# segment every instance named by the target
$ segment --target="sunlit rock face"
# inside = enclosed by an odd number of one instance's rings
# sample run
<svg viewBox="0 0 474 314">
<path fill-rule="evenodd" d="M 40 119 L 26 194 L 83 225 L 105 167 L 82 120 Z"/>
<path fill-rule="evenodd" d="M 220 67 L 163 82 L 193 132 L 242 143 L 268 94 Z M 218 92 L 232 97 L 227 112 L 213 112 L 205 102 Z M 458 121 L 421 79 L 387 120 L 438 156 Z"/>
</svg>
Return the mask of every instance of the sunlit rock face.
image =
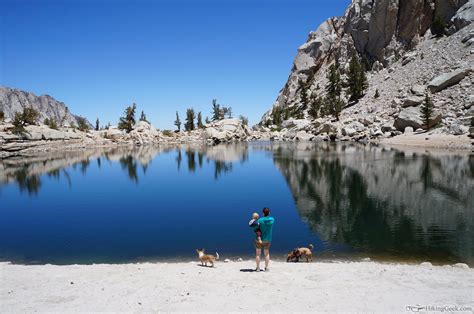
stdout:
<svg viewBox="0 0 474 314">
<path fill-rule="evenodd" d="M 327 241 L 346 244 L 356 249 L 363 248 L 367 251 L 397 255 L 397 251 L 412 252 L 414 256 L 421 256 L 425 253 L 438 250 L 447 254 L 454 260 L 460 256 L 466 260 L 472 260 L 474 255 L 474 184 L 474 158 L 468 154 L 446 154 L 426 153 L 422 151 L 405 151 L 376 147 L 367 147 L 348 145 L 317 145 L 297 143 L 298 150 L 286 145 L 274 145 L 273 150 L 279 152 L 273 156 L 275 164 L 285 177 L 292 192 L 300 215 L 306 219 L 311 227 Z M 434 244 L 435 239 L 443 238 L 444 245 Z"/>
<path fill-rule="evenodd" d="M 0 86 L 0 111 L 3 111 L 6 119 L 13 119 L 16 112 L 22 112 L 24 108 L 31 107 L 38 111 L 40 116 L 38 121 L 43 122 L 45 118 L 55 121 L 60 126 L 77 125 L 77 116 L 73 115 L 65 104 L 48 95 L 42 95 L 38 96 L 32 93 L 17 89 Z"/>
<path fill-rule="evenodd" d="M 441 127 L 436 132 L 451 134 L 467 133 L 466 127 L 460 132 L 452 132 L 451 124 L 468 126 L 473 113 L 467 111 L 472 105 L 467 95 L 473 95 L 474 80 L 472 44 L 474 1 L 459 0 L 353 0 L 341 17 L 331 18 L 323 22 L 315 31 L 310 33 L 306 42 L 298 48 L 294 62 L 287 80 L 269 111 L 264 114 L 259 125 L 273 130 L 284 129 L 277 112 L 285 112 L 284 119 L 292 118 L 292 115 L 313 121 L 314 126 L 305 130 L 315 135 L 321 134 L 319 124 L 330 123 L 336 128 L 334 134 L 341 140 L 381 139 L 386 131 L 381 130 L 383 125 L 392 125 L 403 108 L 402 104 L 413 95 L 424 96 L 430 81 L 437 76 L 459 70 L 467 73 L 463 80 L 446 88 L 432 96 L 434 107 L 438 109 L 442 119 Z M 314 117 L 309 110 L 312 100 L 304 100 L 303 96 L 317 98 L 326 96 L 328 68 L 337 64 L 344 80 L 349 69 L 352 56 L 358 56 L 366 68 L 368 86 L 362 98 L 351 103 L 347 92 L 341 93 L 345 106 L 339 116 L 340 121 L 359 120 L 366 119 L 366 130 L 349 135 L 343 134 L 332 115 Z M 442 19 L 446 23 L 448 36 L 442 37 L 432 36 L 431 30 L 437 19 Z M 416 93 L 411 88 L 416 85 L 421 86 Z M 385 136 L 396 136 L 401 134 L 394 133 Z M 282 136 L 275 136 L 276 140 Z"/>
</svg>

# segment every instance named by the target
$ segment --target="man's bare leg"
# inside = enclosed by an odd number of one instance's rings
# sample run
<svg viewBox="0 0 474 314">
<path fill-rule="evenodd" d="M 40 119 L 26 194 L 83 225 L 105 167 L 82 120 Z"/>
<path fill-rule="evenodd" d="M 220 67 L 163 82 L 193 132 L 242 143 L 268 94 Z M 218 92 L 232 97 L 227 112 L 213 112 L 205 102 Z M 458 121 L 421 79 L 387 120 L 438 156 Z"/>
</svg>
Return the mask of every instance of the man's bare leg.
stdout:
<svg viewBox="0 0 474 314">
<path fill-rule="evenodd" d="M 267 270 L 269 266 L 270 258 L 270 253 L 269 248 L 265 248 L 264 250 L 265 260 L 265 270 Z"/>
<path fill-rule="evenodd" d="M 261 252 L 261 248 L 256 248 L 256 271 L 260 270 L 260 260 Z"/>
</svg>

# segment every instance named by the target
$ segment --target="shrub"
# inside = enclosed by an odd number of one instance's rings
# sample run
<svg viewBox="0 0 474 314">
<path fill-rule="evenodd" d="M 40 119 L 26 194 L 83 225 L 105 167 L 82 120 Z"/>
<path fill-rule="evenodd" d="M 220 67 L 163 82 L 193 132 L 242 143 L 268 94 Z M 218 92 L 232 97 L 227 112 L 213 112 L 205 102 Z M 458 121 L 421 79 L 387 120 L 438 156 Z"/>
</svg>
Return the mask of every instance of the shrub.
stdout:
<svg viewBox="0 0 474 314">
<path fill-rule="evenodd" d="M 23 135 L 26 133 L 25 124 L 22 113 L 16 112 L 14 116 L 13 122 L 13 126 L 12 133 L 18 135 Z"/>
<path fill-rule="evenodd" d="M 0 121 L 3 121 L 5 119 L 5 115 L 3 111 L 0 111 Z"/>
<path fill-rule="evenodd" d="M 168 136 L 169 137 L 173 136 L 173 132 L 170 130 L 163 130 L 162 133 L 164 136 Z"/>
<path fill-rule="evenodd" d="M 90 128 L 90 127 L 86 119 L 82 117 L 76 117 L 76 120 L 78 125 L 78 129 L 83 132 L 87 132 Z"/>
<path fill-rule="evenodd" d="M 57 131 L 58 127 L 57 124 L 54 119 L 50 119 L 46 118 L 44 120 L 44 124 L 51 128 L 52 129 L 56 129 Z"/>
<path fill-rule="evenodd" d="M 33 108 L 31 107 L 27 107 L 23 109 L 22 119 L 23 118 L 25 124 L 33 125 L 36 124 L 39 117 L 39 112 Z"/>
<path fill-rule="evenodd" d="M 374 96 L 374 99 L 376 99 L 380 97 L 380 94 L 378 89 L 377 88 Z"/>
</svg>

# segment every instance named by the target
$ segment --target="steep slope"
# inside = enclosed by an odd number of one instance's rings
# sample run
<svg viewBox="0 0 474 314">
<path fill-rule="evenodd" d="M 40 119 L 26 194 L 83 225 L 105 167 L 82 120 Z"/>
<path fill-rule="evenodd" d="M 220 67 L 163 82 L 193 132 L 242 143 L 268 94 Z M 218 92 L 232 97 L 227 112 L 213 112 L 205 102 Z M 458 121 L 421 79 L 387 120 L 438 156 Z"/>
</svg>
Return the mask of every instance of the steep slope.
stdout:
<svg viewBox="0 0 474 314">
<path fill-rule="evenodd" d="M 5 87 L 0 87 L 0 111 L 3 111 L 6 119 L 13 119 L 16 112 L 22 112 L 25 107 L 32 107 L 37 110 L 40 114 L 39 122 L 43 122 L 45 118 L 52 119 L 60 126 L 69 126 L 72 124 L 77 125 L 77 116 L 70 113 L 68 107 L 62 102 L 60 102 L 48 95 L 35 96 L 35 94 L 17 89 Z"/>
<path fill-rule="evenodd" d="M 413 120 L 419 110 L 420 98 L 412 103 L 408 113 L 402 112 L 408 105 L 410 97 L 421 97 L 427 90 L 430 81 L 440 74 L 448 74 L 456 70 L 464 71 L 462 85 L 456 85 L 433 95 L 436 108 L 442 112 L 444 131 L 449 132 L 452 124 L 468 126 L 471 113 L 469 109 L 474 98 L 469 96 L 474 94 L 472 87 L 473 77 L 471 71 L 474 64 L 471 45 L 474 41 L 474 31 L 470 23 L 474 16 L 474 1 L 457 0 L 353 0 L 342 17 L 328 19 L 314 32 L 310 33 L 307 43 L 300 46 L 287 82 L 279 94 L 272 108 L 262 118 L 260 126 L 272 126 L 273 122 L 272 111 L 276 108 L 291 108 L 293 112 L 300 112 L 299 116 L 311 121 L 307 109 L 302 105 L 301 92 L 303 84 L 308 84 L 306 95 L 324 96 L 327 82 L 326 76 L 328 68 L 337 61 L 342 72 L 348 69 L 350 58 L 357 54 L 370 70 L 368 74 L 369 87 L 364 96 L 355 106 L 343 110 L 341 120 L 360 117 L 365 127 L 377 126 L 372 131 L 362 135 L 372 136 L 376 133 L 380 136 L 387 131 L 395 131 L 394 122 L 400 114 L 410 114 Z M 430 30 L 435 20 L 441 18 L 447 23 L 450 36 L 439 39 L 432 36 Z M 330 127 L 317 128 L 327 122 L 333 122 L 330 116 L 311 124 L 299 123 L 307 131 L 317 135 Z M 331 130 L 343 137 L 343 123 L 333 123 Z M 467 127 L 455 128 L 451 133 L 467 133 Z M 382 97 L 374 99 L 376 89 Z M 363 127 L 357 125 L 355 135 Z M 382 125 L 392 125 L 383 129 Z M 399 131 L 404 131 L 400 124 Z"/>
</svg>

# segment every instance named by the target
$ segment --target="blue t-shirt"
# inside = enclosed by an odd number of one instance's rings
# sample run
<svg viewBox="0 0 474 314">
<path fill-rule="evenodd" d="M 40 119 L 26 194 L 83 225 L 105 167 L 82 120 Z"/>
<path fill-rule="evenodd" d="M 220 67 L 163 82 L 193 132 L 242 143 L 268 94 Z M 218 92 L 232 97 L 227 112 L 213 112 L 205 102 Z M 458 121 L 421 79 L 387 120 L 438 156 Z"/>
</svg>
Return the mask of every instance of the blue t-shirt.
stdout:
<svg viewBox="0 0 474 314">
<path fill-rule="evenodd" d="M 263 217 L 258 219 L 258 223 L 262 234 L 261 236 L 261 240 L 263 241 L 270 242 L 272 241 L 272 235 L 273 225 L 275 220 L 273 217 L 267 216 L 268 217 Z"/>
</svg>

